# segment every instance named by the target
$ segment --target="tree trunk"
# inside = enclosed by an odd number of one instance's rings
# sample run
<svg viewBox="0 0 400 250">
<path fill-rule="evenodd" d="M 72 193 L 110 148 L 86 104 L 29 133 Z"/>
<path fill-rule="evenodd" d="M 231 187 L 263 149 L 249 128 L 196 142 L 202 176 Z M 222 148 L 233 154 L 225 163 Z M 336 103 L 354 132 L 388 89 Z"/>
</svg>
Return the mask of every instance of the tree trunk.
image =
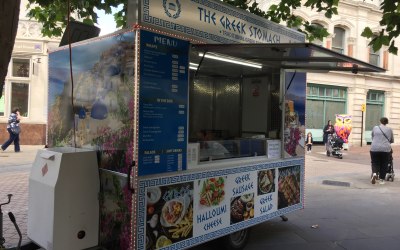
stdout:
<svg viewBox="0 0 400 250">
<path fill-rule="evenodd" d="M 7 76 L 8 66 L 11 58 L 12 52 L 14 45 L 17 32 L 18 26 L 20 7 L 21 0 L 1 0 L 0 3 L 0 47 L 2 52 L 0 54 L 0 99 L 2 96 L 5 80 L 6 74 Z"/>
</svg>

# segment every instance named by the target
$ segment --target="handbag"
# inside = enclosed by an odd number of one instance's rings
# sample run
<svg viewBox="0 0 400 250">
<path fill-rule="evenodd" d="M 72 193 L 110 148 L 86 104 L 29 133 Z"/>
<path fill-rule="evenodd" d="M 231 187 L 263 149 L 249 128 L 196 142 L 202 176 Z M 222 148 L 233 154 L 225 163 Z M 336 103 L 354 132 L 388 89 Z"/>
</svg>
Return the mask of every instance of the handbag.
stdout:
<svg viewBox="0 0 400 250">
<path fill-rule="evenodd" d="M 20 133 L 21 131 L 20 127 L 18 126 L 14 126 L 10 128 L 11 132 L 16 135 Z"/>
<path fill-rule="evenodd" d="M 380 127 L 378 125 L 378 127 L 381 131 L 384 136 L 389 142 L 390 145 L 391 141 L 389 139 Z M 392 147 L 390 152 L 392 155 L 393 151 L 393 150 Z"/>
</svg>

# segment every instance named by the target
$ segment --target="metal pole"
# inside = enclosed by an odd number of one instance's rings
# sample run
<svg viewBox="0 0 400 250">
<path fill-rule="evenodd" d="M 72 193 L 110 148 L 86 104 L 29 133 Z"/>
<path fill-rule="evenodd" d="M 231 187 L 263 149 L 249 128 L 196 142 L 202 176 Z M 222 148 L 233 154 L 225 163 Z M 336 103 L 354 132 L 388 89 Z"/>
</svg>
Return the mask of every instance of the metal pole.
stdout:
<svg viewBox="0 0 400 250">
<path fill-rule="evenodd" d="M 4 203 L 1 203 L 0 206 L 0 249 L 4 248 L 3 244 L 5 243 L 5 238 L 3 236 L 3 213 L 1 208 L 4 204 L 5 205 L 9 204 L 11 200 L 12 194 L 8 194 L 7 197 L 8 197 L 8 201 Z"/>
<path fill-rule="evenodd" d="M 285 158 L 284 146 L 285 134 L 285 96 L 286 92 L 285 75 L 285 71 L 284 69 L 280 69 L 280 98 L 281 118 L 281 127 L 280 131 L 281 147 L 281 157 L 282 159 Z"/>
<path fill-rule="evenodd" d="M 1 209 L 1 205 L 0 208 L 0 248 L 1 248 L 5 247 L 3 245 L 5 242 L 5 240 L 3 236 L 3 213 Z"/>
<path fill-rule="evenodd" d="M 127 28 L 132 28 L 135 24 L 139 23 L 139 22 L 138 18 L 140 9 L 139 8 L 139 2 L 136 0 L 128 0 L 127 9 L 127 14 L 126 12 L 127 18 Z"/>
<path fill-rule="evenodd" d="M 360 111 L 362 112 L 361 123 L 361 148 L 363 145 L 363 130 L 364 128 L 363 123 L 364 111 Z"/>
</svg>

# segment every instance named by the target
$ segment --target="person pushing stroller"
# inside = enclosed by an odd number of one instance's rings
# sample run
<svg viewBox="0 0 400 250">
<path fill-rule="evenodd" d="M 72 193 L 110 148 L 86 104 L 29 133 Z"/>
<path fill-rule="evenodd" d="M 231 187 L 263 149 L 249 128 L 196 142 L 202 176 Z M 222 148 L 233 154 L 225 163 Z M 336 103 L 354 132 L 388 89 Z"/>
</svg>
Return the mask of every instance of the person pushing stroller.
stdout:
<svg viewBox="0 0 400 250">
<path fill-rule="evenodd" d="M 330 141 L 330 137 L 334 132 L 334 126 L 332 125 L 331 120 L 328 120 L 327 125 L 324 127 L 323 132 L 323 141 L 325 145 L 326 149 L 326 155 L 329 157 L 332 151 L 332 147 Z"/>
<path fill-rule="evenodd" d="M 388 118 L 382 117 L 380 120 L 381 125 L 375 126 L 372 130 L 372 141 L 370 151 L 372 172 L 371 183 L 375 184 L 378 178 L 380 179 L 380 184 L 384 184 L 384 180 L 387 173 L 389 164 L 391 164 L 392 150 L 391 145 L 394 141 L 392 128 L 386 126 L 389 122 Z"/>
</svg>

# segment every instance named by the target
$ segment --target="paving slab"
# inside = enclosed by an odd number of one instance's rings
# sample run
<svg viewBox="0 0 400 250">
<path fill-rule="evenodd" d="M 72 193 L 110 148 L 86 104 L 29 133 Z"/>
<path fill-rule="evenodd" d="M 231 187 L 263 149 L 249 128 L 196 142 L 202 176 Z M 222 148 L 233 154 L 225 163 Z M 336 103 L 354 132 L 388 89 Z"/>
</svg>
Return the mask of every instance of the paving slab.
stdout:
<svg viewBox="0 0 400 250">
<path fill-rule="evenodd" d="M 371 172 L 369 154 L 369 146 L 359 147 L 352 147 L 343 153 L 345 158 L 341 159 L 325 156 L 323 146 L 314 146 L 312 154 L 306 154 L 305 208 L 288 214 L 289 221 L 283 222 L 279 217 L 253 227 L 246 250 L 261 249 L 297 250 L 352 249 L 400 249 L 400 214 L 398 210 L 400 202 L 400 146 L 394 146 L 394 160 L 395 172 L 399 173 L 394 182 L 387 182 L 383 185 L 369 183 Z M 1 208 L 5 211 L 10 211 L 14 213 L 23 235 L 23 243 L 30 242 L 26 235 L 28 200 L 28 187 L 30 168 L 36 156 L 36 151 L 44 146 L 21 146 L 23 152 L 19 153 L 12 152 L 0 153 L 0 202 L 4 201 L 8 192 L 13 194 L 12 203 Z M 6 246 L 16 246 L 18 242 L 18 235 L 8 218 L 4 218 Z M 215 249 L 215 242 L 209 242 L 191 249 Z M 348 186 L 322 184 L 324 181 L 349 183 Z M 319 225 L 313 229 L 311 225 Z"/>
<path fill-rule="evenodd" d="M 250 236 L 249 242 L 244 250 L 263 249 L 297 249 L 305 249 L 309 250 L 320 249 L 352 249 L 356 250 L 365 249 L 400 249 L 400 214 L 398 210 L 400 203 L 400 169 L 400 146 L 394 146 L 394 165 L 395 173 L 399 173 L 394 182 L 387 182 L 383 185 L 378 184 L 372 185 L 370 181 L 371 169 L 370 165 L 369 146 L 359 147 L 352 147 L 343 153 L 343 159 L 326 156 L 323 146 L 315 146 L 311 154 L 306 154 L 305 187 L 305 209 L 286 214 L 289 219 L 286 223 L 276 218 L 253 227 Z M 212 242 L 192 248 L 195 249 L 213 249 Z M 323 181 L 348 183 L 350 185 L 325 185 Z M 317 225 L 316 229 L 311 227 Z"/>
</svg>

